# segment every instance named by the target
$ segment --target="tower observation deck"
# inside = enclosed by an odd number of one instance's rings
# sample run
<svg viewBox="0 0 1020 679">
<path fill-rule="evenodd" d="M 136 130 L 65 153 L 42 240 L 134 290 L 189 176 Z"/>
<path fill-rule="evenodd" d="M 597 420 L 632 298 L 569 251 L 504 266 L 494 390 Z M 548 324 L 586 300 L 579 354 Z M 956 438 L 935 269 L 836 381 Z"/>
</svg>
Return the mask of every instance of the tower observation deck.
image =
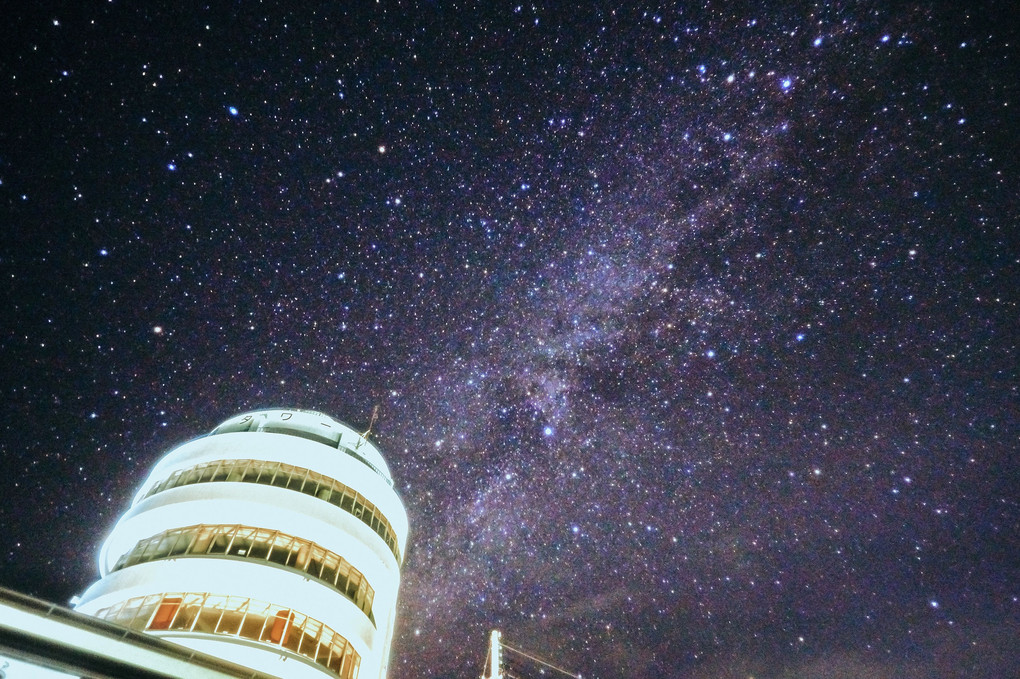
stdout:
<svg viewBox="0 0 1020 679">
<path fill-rule="evenodd" d="M 99 563 L 101 579 L 86 590 L 75 609 L 268 674 L 295 679 L 384 679 L 387 673 L 402 560 L 408 533 L 407 516 L 384 459 L 375 446 L 350 427 L 320 413 L 297 410 L 265 410 L 235 416 L 208 434 L 175 448 L 158 462 L 101 548 Z"/>
</svg>

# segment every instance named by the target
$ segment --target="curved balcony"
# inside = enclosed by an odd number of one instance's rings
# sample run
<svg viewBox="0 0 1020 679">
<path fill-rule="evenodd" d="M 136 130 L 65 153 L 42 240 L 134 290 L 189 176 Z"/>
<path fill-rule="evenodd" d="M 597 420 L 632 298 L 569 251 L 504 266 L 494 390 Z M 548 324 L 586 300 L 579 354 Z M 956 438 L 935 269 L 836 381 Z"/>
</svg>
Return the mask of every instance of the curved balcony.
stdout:
<svg viewBox="0 0 1020 679">
<path fill-rule="evenodd" d="M 321 548 L 313 542 L 275 531 L 239 525 L 196 525 L 177 529 L 168 530 L 138 542 L 132 551 L 122 556 L 110 571 L 114 572 L 137 564 L 182 557 L 227 558 L 260 561 L 297 572 L 324 584 L 348 598 L 375 623 L 372 607 L 375 592 L 363 574 L 337 553 Z"/>
<path fill-rule="evenodd" d="M 321 622 L 279 605 L 244 597 L 185 592 L 181 593 L 163 593 L 131 598 L 97 611 L 94 616 L 129 628 L 148 632 L 228 636 L 257 642 L 261 645 L 273 646 L 319 665 L 342 679 L 356 679 L 362 659 L 346 639 Z"/>
<path fill-rule="evenodd" d="M 395 531 L 390 523 L 376 506 L 359 493 L 346 485 L 317 472 L 280 462 L 253 460 L 233 459 L 203 463 L 187 469 L 178 470 L 153 487 L 145 494 L 145 498 L 169 489 L 199 483 L 226 482 L 251 483 L 270 485 L 300 492 L 326 501 L 353 515 L 367 525 L 382 539 L 400 564 L 402 560 Z"/>
</svg>

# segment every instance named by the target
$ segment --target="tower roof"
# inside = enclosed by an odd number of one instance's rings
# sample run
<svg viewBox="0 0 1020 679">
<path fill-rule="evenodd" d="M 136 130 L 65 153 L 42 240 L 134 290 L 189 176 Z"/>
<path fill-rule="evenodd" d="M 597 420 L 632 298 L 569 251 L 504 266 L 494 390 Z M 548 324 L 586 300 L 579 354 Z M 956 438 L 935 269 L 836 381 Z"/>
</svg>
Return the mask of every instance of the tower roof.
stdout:
<svg viewBox="0 0 1020 679">
<path fill-rule="evenodd" d="M 379 450 L 362 434 L 348 424 L 317 411 L 297 409 L 265 409 L 240 414 L 222 423 L 213 430 L 209 435 L 247 431 L 285 434 L 313 440 L 329 445 L 357 458 L 379 473 L 392 485 L 392 477 L 388 466 Z"/>
</svg>

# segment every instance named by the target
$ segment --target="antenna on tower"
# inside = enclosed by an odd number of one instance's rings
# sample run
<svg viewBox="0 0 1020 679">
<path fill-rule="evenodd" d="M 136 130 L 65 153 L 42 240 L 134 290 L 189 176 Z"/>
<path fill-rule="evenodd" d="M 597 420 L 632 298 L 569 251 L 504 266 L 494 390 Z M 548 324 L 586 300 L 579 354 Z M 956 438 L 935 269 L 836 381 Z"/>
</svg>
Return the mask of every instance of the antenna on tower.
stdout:
<svg viewBox="0 0 1020 679">
<path fill-rule="evenodd" d="M 379 406 L 378 404 L 373 407 L 373 409 L 369 425 L 365 432 L 361 434 L 359 439 L 355 447 L 356 450 L 361 444 L 367 440 L 377 419 L 379 410 Z"/>
<path fill-rule="evenodd" d="M 503 679 L 504 675 L 502 668 L 500 648 L 500 642 L 501 634 L 498 630 L 493 630 L 490 635 L 489 653 L 487 654 L 486 666 L 489 670 L 489 675 L 484 674 L 485 669 L 483 667 L 483 675 L 480 679 Z"/>
<path fill-rule="evenodd" d="M 524 679 L 524 675 L 518 674 L 518 668 L 511 671 L 505 671 L 503 667 L 503 654 L 504 650 L 515 654 L 520 657 L 549 669 L 555 672 L 573 679 L 582 679 L 581 675 L 573 673 L 519 649 L 510 646 L 502 642 L 502 637 L 499 631 L 493 630 L 490 635 L 489 650 L 481 679 Z M 485 674 L 486 668 L 489 673 Z"/>
</svg>

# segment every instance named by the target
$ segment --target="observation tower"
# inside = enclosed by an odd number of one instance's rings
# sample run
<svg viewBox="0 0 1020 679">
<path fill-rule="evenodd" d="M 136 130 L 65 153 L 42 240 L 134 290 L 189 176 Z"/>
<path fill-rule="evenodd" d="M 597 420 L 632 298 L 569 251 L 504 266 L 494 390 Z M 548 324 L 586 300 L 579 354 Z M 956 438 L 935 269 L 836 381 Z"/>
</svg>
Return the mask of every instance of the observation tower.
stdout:
<svg viewBox="0 0 1020 679">
<path fill-rule="evenodd" d="M 389 660 L 401 566 L 408 533 L 408 518 L 381 453 L 362 434 L 327 416 L 311 411 L 270 409 L 238 415 L 203 436 L 175 448 L 159 461 L 102 547 L 99 560 L 101 579 L 86 590 L 75 606 L 78 611 L 157 636 L 204 653 L 287 679 L 385 679 Z"/>
</svg>

